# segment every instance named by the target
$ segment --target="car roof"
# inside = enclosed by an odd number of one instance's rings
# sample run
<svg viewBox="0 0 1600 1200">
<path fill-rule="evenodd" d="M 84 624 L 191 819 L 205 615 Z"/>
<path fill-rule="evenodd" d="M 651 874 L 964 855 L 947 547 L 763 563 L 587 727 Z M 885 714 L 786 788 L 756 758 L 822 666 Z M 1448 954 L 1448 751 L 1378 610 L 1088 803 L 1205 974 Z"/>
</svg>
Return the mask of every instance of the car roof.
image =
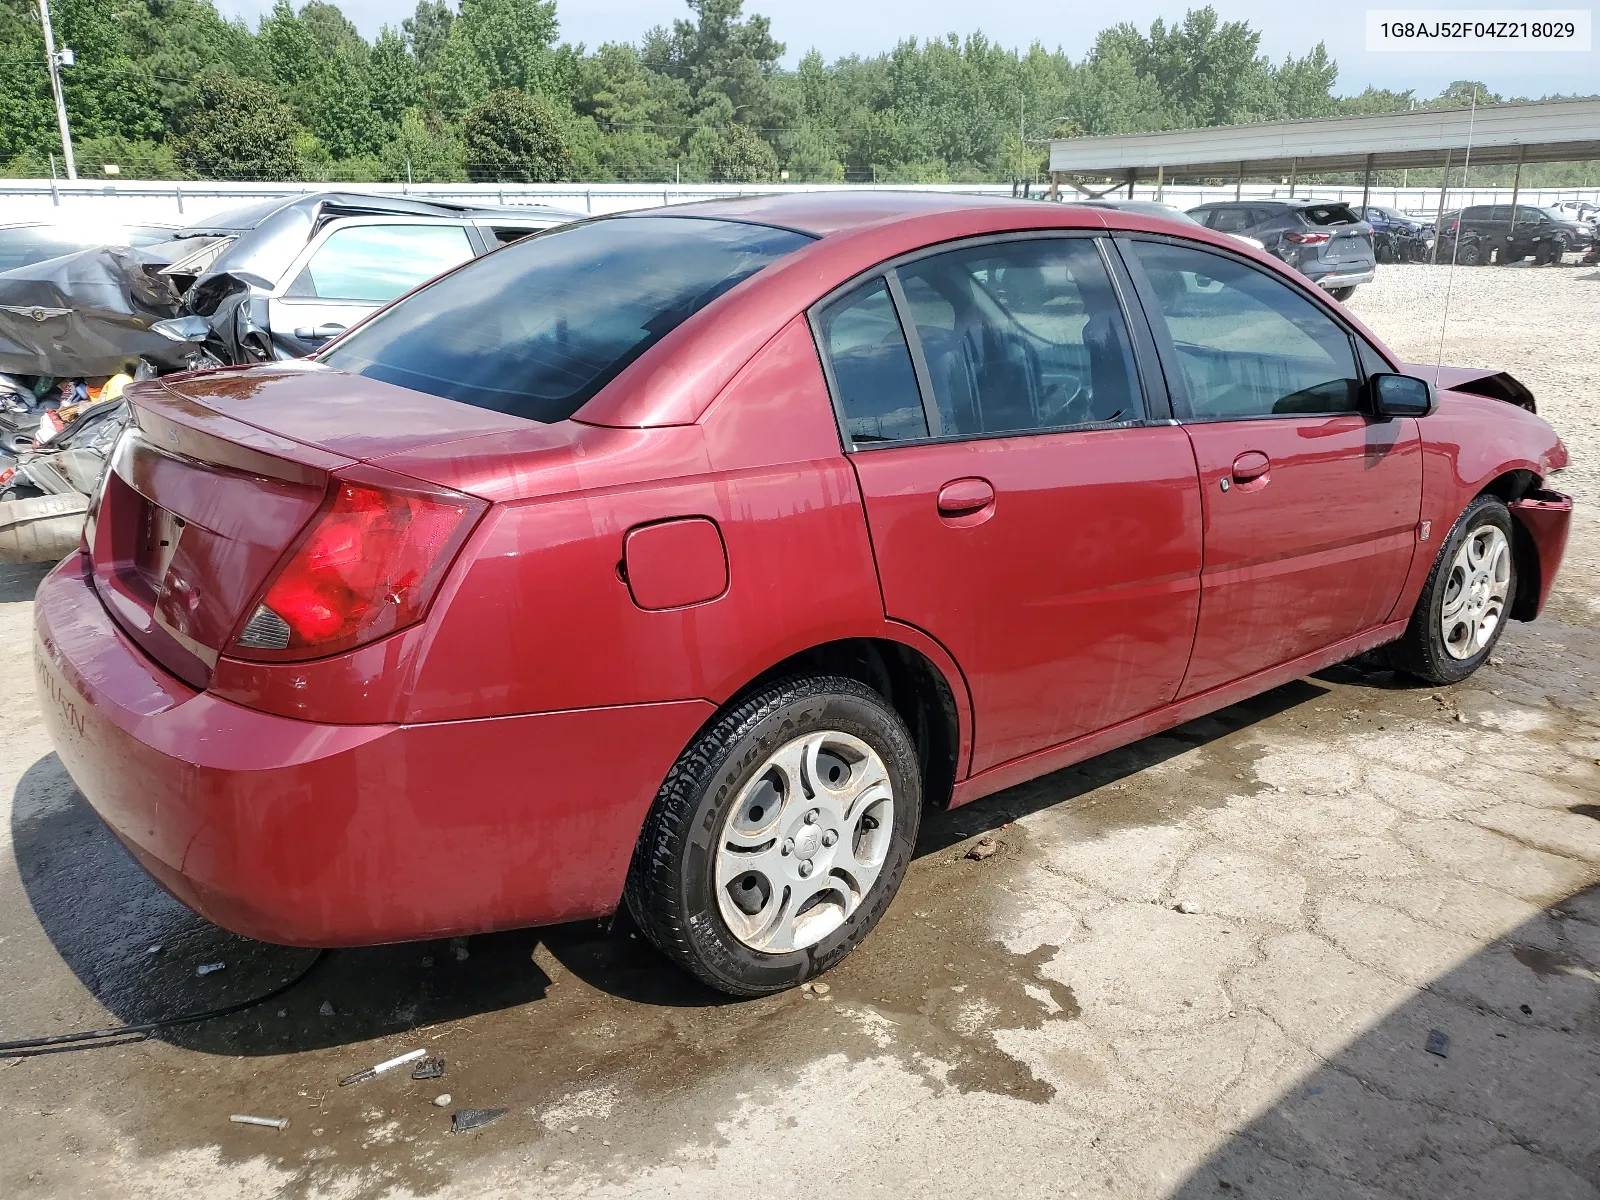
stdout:
<svg viewBox="0 0 1600 1200">
<path fill-rule="evenodd" d="M 821 237 L 901 217 L 929 215 L 967 209 L 1028 207 L 1041 208 L 1041 201 L 963 193 L 902 190 L 884 188 L 762 194 L 682 204 L 621 215 L 631 216 L 720 218 L 779 226 Z"/>
<path fill-rule="evenodd" d="M 254 229 L 269 217 L 287 210 L 302 210 L 319 217 L 338 215 L 405 215 L 476 219 L 552 217 L 569 220 L 581 219 L 585 214 L 546 205 L 482 205 L 390 195 L 323 191 L 288 197 L 278 197 L 226 211 L 193 223 L 188 229 L 197 232 L 209 230 L 244 231 Z"/>
</svg>

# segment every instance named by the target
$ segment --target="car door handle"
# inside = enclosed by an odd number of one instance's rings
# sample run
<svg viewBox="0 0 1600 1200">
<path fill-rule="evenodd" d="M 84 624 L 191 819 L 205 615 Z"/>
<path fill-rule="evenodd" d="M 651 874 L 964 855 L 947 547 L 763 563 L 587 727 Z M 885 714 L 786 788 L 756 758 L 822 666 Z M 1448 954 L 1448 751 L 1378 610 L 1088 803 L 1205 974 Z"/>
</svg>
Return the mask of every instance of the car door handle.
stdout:
<svg viewBox="0 0 1600 1200">
<path fill-rule="evenodd" d="M 304 340 L 327 340 L 345 331 L 346 326 L 338 323 L 329 322 L 318 325 L 314 328 L 304 326 L 295 328 L 294 337 Z"/>
<path fill-rule="evenodd" d="M 1246 483 L 1260 479 L 1267 475 L 1270 467 L 1270 461 L 1267 455 L 1258 451 L 1247 451 L 1237 456 L 1232 465 L 1232 477 L 1235 482 Z"/>
<path fill-rule="evenodd" d="M 943 517 L 952 518 L 967 517 L 981 512 L 993 506 L 995 496 L 993 486 L 985 479 L 973 477 L 949 481 L 938 491 L 937 502 L 938 513 Z"/>
</svg>

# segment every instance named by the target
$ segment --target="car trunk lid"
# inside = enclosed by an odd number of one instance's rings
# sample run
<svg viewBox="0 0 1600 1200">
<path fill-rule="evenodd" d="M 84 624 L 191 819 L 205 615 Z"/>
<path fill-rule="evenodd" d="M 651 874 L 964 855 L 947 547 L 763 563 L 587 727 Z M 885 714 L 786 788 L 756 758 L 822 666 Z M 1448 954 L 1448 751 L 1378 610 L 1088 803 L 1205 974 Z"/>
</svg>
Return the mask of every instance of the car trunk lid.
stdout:
<svg viewBox="0 0 1600 1200">
<path fill-rule="evenodd" d="M 529 422 L 326 369 L 277 366 L 179 376 L 129 389 L 130 427 L 117 445 L 85 530 L 97 592 L 126 633 L 150 656 L 189 685 L 202 689 L 276 567 L 323 504 L 336 473 L 379 457 L 418 452 L 497 430 L 527 429 Z M 381 478 L 384 468 L 361 466 L 365 479 Z M 398 484 L 415 482 L 389 470 Z"/>
</svg>

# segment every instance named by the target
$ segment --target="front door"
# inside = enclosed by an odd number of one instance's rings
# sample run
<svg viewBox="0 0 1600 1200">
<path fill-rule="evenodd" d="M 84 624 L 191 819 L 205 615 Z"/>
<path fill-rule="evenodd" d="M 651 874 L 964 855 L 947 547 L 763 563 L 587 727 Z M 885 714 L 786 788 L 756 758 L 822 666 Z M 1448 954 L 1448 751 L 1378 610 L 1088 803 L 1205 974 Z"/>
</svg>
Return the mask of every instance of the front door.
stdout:
<svg viewBox="0 0 1600 1200">
<path fill-rule="evenodd" d="M 918 259 L 861 285 L 820 314 L 818 326 L 862 491 L 888 617 L 922 628 L 945 646 L 967 677 L 974 708 L 973 772 L 1064 742 L 1168 703 L 1178 690 L 1194 633 L 1201 545 L 1199 501 L 1192 450 L 1181 428 L 1149 422 L 1120 305 L 1094 238 L 1070 237 L 982 242 Z"/>
<path fill-rule="evenodd" d="M 1384 622 L 1396 602 L 1415 549 L 1421 494 L 1421 443 L 1415 419 L 1379 419 L 1362 411 L 1361 377 L 1353 334 L 1291 285 L 1234 258 L 1177 243 L 1131 239 L 1122 243 L 1142 266 L 1184 394 L 1173 402 L 1194 447 L 1205 511 L 1205 555 L 1198 634 L 1181 695 L 1188 696 L 1317 650 Z"/>
</svg>

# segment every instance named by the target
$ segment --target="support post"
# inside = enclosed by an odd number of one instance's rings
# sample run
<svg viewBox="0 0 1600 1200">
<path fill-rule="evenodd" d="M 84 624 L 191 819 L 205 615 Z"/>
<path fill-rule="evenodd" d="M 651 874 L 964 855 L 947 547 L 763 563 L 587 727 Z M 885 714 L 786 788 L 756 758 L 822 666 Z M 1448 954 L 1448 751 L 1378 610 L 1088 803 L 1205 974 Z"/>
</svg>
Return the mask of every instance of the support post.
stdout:
<svg viewBox="0 0 1600 1200">
<path fill-rule="evenodd" d="M 1135 183 L 1137 176 L 1137 169 L 1130 169 L 1127 173 L 1127 177 L 1126 181 L 1127 187 L 1127 196 L 1130 201 L 1134 198 Z"/>
<path fill-rule="evenodd" d="M 1366 157 L 1363 189 L 1362 216 L 1366 220 L 1366 210 L 1370 201 L 1370 192 L 1374 158 L 1373 154 L 1369 153 Z"/>
<path fill-rule="evenodd" d="M 1448 176 L 1451 160 L 1451 150 L 1447 148 L 1441 182 L 1440 195 L 1436 213 L 1434 245 L 1430 257 L 1430 262 L 1437 263 L 1440 243 L 1442 235 L 1442 221 L 1448 187 Z"/>
<path fill-rule="evenodd" d="M 1296 193 L 1297 179 L 1297 158 L 1291 158 L 1290 162 L 1289 185 L 1290 190 L 1289 195 L 1291 199 L 1295 197 Z"/>
<path fill-rule="evenodd" d="M 1241 161 L 1238 166 L 1238 171 L 1236 179 L 1236 188 L 1235 201 L 1242 199 L 1242 184 L 1244 176 L 1245 164 Z"/>
<path fill-rule="evenodd" d="M 1156 190 L 1156 201 L 1160 203 L 1164 202 L 1164 166 L 1158 165 L 1157 171 Z"/>
<path fill-rule="evenodd" d="M 1510 224 L 1512 233 L 1514 233 L 1517 216 L 1518 201 L 1520 188 L 1520 179 L 1525 157 L 1525 146 L 1519 145 L 1519 153 L 1514 178 L 1513 193 L 1511 203 Z"/>
<path fill-rule="evenodd" d="M 60 76 L 61 57 L 58 53 L 54 40 L 48 0 L 38 0 L 49 75 L 54 100 L 68 180 L 77 180 L 74 152 Z"/>
<path fill-rule="evenodd" d="M 1050 172 L 1050 186 L 1049 199 L 1053 202 L 1060 202 L 1060 174 L 1056 172 Z"/>
</svg>

